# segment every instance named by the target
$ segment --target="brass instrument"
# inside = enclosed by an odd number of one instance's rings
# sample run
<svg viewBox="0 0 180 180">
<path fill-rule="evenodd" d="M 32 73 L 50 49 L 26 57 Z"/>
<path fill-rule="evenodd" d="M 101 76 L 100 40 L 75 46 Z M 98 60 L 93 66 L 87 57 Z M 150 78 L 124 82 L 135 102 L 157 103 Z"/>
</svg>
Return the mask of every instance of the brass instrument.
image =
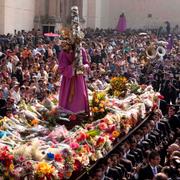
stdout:
<svg viewBox="0 0 180 180">
<path fill-rule="evenodd" d="M 152 45 L 151 45 L 147 48 L 146 53 L 146 54 L 149 59 L 153 59 L 157 56 L 157 52 L 154 46 Z"/>
<path fill-rule="evenodd" d="M 164 47 L 162 46 L 158 46 L 157 50 L 157 54 L 159 57 L 163 57 L 166 53 L 166 51 Z"/>
<path fill-rule="evenodd" d="M 163 57 L 166 53 L 166 51 L 164 47 L 163 46 L 163 45 L 158 46 L 152 45 L 151 45 L 147 48 L 146 52 L 147 58 L 152 59 L 154 59 L 159 57 Z"/>
</svg>

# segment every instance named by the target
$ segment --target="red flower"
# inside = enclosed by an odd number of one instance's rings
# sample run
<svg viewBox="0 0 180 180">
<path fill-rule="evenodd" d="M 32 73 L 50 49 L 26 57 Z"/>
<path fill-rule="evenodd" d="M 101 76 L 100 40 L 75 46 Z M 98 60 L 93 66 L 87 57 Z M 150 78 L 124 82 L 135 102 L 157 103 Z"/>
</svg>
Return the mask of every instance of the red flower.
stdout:
<svg viewBox="0 0 180 180">
<path fill-rule="evenodd" d="M 111 137 L 110 135 L 109 140 L 114 141 L 115 139 L 112 135 Z"/>
<path fill-rule="evenodd" d="M 77 138 L 76 137 L 77 142 L 79 142 L 84 141 L 87 137 L 87 136 L 84 132 L 80 132 Z"/>
<path fill-rule="evenodd" d="M 55 154 L 55 158 L 54 156 L 55 160 L 55 161 L 60 162 L 63 160 L 62 156 L 59 154 Z"/>
<path fill-rule="evenodd" d="M 58 180 L 62 180 L 64 176 L 62 172 L 58 172 L 58 176 L 60 179 Z"/>
<path fill-rule="evenodd" d="M 70 122 L 71 121 L 73 121 L 77 120 L 77 116 L 75 114 L 71 114 L 69 117 Z"/>
<path fill-rule="evenodd" d="M 97 144 L 96 145 L 98 146 L 104 143 L 105 141 L 106 140 L 102 137 L 99 137 L 98 141 L 97 139 Z"/>
<path fill-rule="evenodd" d="M 8 158 L 9 160 L 13 160 L 14 156 L 13 155 L 9 155 Z"/>
<path fill-rule="evenodd" d="M 159 95 L 158 98 L 162 100 L 164 99 L 164 96 L 163 95 Z"/>
<path fill-rule="evenodd" d="M 158 108 L 158 107 L 157 103 L 154 103 L 152 109 L 153 110 Z"/>
<path fill-rule="evenodd" d="M 76 171 L 80 170 L 81 166 L 81 163 L 77 160 L 75 160 L 74 165 L 74 170 Z"/>
</svg>

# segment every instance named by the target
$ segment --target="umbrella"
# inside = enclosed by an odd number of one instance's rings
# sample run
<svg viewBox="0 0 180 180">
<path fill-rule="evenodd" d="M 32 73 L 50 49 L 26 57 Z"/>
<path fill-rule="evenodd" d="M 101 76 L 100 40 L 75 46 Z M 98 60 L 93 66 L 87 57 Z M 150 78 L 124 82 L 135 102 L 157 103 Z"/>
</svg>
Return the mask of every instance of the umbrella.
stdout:
<svg viewBox="0 0 180 180">
<path fill-rule="evenodd" d="M 51 37 L 59 37 L 61 35 L 54 33 L 50 32 L 52 33 L 45 33 L 44 36 Z"/>
<path fill-rule="evenodd" d="M 168 45 L 168 42 L 166 41 L 159 41 L 156 43 L 164 45 Z"/>
<path fill-rule="evenodd" d="M 140 35 L 138 36 L 146 36 L 148 34 L 144 32 L 142 32 L 138 34 Z"/>
</svg>

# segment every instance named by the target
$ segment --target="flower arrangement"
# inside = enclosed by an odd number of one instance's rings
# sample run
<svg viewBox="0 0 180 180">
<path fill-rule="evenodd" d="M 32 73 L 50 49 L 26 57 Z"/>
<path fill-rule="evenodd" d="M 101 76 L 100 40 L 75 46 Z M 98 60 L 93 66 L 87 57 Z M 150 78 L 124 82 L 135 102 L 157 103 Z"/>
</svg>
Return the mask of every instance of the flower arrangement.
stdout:
<svg viewBox="0 0 180 180">
<path fill-rule="evenodd" d="M 16 162 L 16 166 L 15 167 L 12 163 L 11 167 L 10 172 L 9 174 L 12 179 L 18 179 L 27 177 L 28 178 L 32 179 L 34 176 L 34 166 L 33 166 L 34 164 L 30 161 L 25 161 L 25 160 L 22 162 Z"/>
<path fill-rule="evenodd" d="M 136 83 L 130 83 L 128 84 L 128 88 L 131 94 L 132 93 L 139 95 L 137 94 L 141 94 L 141 90 L 142 92 L 141 87 L 141 86 Z"/>
<path fill-rule="evenodd" d="M 91 110 L 93 114 L 93 116 L 95 120 L 103 118 L 107 113 L 108 112 L 106 108 L 107 99 L 106 98 L 106 93 L 104 92 L 99 92 L 95 91 L 93 94 L 93 97 L 91 102 L 90 105 Z"/>
<path fill-rule="evenodd" d="M 71 176 L 74 170 L 75 158 L 74 160 L 73 155 L 70 149 L 65 148 L 62 152 L 62 156 L 64 160 L 64 162 L 63 175 L 65 179 L 69 179 Z"/>
<path fill-rule="evenodd" d="M 35 175 L 39 178 L 44 179 L 48 178 L 46 179 L 52 179 L 54 175 L 53 174 L 55 171 L 55 167 L 52 167 L 54 166 L 47 164 L 49 163 L 43 162 L 39 162 L 36 166 L 35 171 Z"/>
<path fill-rule="evenodd" d="M 14 157 L 10 152 L 7 146 L 3 147 L 1 147 L 0 150 L 0 171 L 3 171 L 0 173 L 4 174 L 5 177 L 8 177 L 10 173 L 14 170 L 14 166 L 13 161 Z"/>
<path fill-rule="evenodd" d="M 49 126 L 55 126 L 59 120 L 59 109 L 56 107 L 52 108 L 50 111 L 44 112 L 43 117 L 44 120 L 49 123 Z"/>
<path fill-rule="evenodd" d="M 128 81 L 125 77 L 113 77 L 110 81 L 110 83 L 111 87 L 109 91 L 110 95 L 112 95 L 116 97 L 125 97 L 128 87 L 127 85 Z"/>
<path fill-rule="evenodd" d="M 106 92 L 94 92 L 93 95 L 91 105 L 91 109 L 97 120 L 83 125 L 68 131 L 65 127 L 58 125 L 57 122 L 59 115 L 58 109 L 54 108 L 44 111 L 44 107 L 39 104 L 36 109 L 38 113 L 31 108 L 31 111 L 37 116 L 30 116 L 29 121 L 17 114 L 17 117 L 11 118 L 3 118 L 0 122 L 0 127 L 3 133 L 5 131 L 13 127 L 13 132 L 7 136 L 1 136 L 2 144 L 9 144 L 9 147 L 0 147 L 0 174 L 4 177 L 18 179 L 23 178 L 27 176 L 39 179 L 69 179 L 72 175 L 74 171 L 79 171 L 86 167 L 90 164 L 91 160 L 95 161 L 109 152 L 118 141 L 119 136 L 128 133 L 130 129 L 137 125 L 139 118 L 137 117 L 145 117 L 143 116 L 147 111 L 145 105 L 151 108 L 158 103 L 159 99 L 164 98 L 159 94 L 154 92 L 151 87 L 141 86 L 140 87 L 132 85 L 131 90 L 127 89 L 132 93 L 128 97 L 119 99 L 122 95 L 107 99 Z M 126 84 L 126 79 L 118 77 L 112 80 L 112 89 L 126 92 L 126 88 L 130 88 Z M 43 125 L 47 125 L 46 121 L 52 125 L 53 120 L 56 127 L 45 127 L 35 126 L 38 124 Z M 71 122 L 77 121 L 77 116 L 73 114 L 68 117 Z M 140 88 L 140 94 L 134 92 L 139 90 Z M 47 112 L 46 116 L 43 116 L 43 112 Z M 43 134 L 39 140 L 37 137 Z M 23 140 L 22 142 L 18 142 L 19 139 Z M 23 111 L 27 107 L 22 107 Z M 12 145 L 13 150 L 9 149 Z M 29 135 L 32 131 L 31 137 Z M 23 135 L 28 134 L 28 136 Z"/>
</svg>

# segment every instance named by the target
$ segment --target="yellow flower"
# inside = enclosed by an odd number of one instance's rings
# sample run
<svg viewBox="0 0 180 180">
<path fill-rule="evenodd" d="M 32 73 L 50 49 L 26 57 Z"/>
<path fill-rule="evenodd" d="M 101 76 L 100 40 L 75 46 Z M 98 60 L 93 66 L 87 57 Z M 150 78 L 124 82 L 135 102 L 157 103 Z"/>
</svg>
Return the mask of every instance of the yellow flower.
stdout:
<svg viewBox="0 0 180 180">
<path fill-rule="evenodd" d="M 103 104 L 104 106 L 105 102 L 104 100 L 103 100 L 101 100 L 101 104 Z"/>
<path fill-rule="evenodd" d="M 10 174 L 6 171 L 4 174 L 5 177 L 8 177 L 9 175 Z"/>
<path fill-rule="evenodd" d="M 115 96 L 119 97 L 121 93 L 120 92 L 120 91 L 115 90 L 114 93 Z"/>
<path fill-rule="evenodd" d="M 93 100 L 96 102 L 94 103 L 99 103 L 99 100 L 97 99 Z"/>
<path fill-rule="evenodd" d="M 115 138 L 117 138 L 120 134 L 120 132 L 115 130 L 115 131 L 112 132 L 112 136 Z"/>
<path fill-rule="evenodd" d="M 94 107 L 94 112 L 97 112 L 98 111 L 98 107 Z"/>
<path fill-rule="evenodd" d="M 103 104 L 99 104 L 99 108 L 100 106 L 101 108 L 105 106 Z"/>
<path fill-rule="evenodd" d="M 104 108 L 102 108 L 98 111 L 103 112 L 104 112 Z"/>
<path fill-rule="evenodd" d="M 55 170 L 54 167 L 45 162 L 39 162 L 37 165 L 36 172 L 39 176 L 40 175 L 52 174 L 54 171 Z"/>
<path fill-rule="evenodd" d="M 14 165 L 12 163 L 9 167 L 10 172 L 12 172 L 14 169 Z"/>
</svg>

